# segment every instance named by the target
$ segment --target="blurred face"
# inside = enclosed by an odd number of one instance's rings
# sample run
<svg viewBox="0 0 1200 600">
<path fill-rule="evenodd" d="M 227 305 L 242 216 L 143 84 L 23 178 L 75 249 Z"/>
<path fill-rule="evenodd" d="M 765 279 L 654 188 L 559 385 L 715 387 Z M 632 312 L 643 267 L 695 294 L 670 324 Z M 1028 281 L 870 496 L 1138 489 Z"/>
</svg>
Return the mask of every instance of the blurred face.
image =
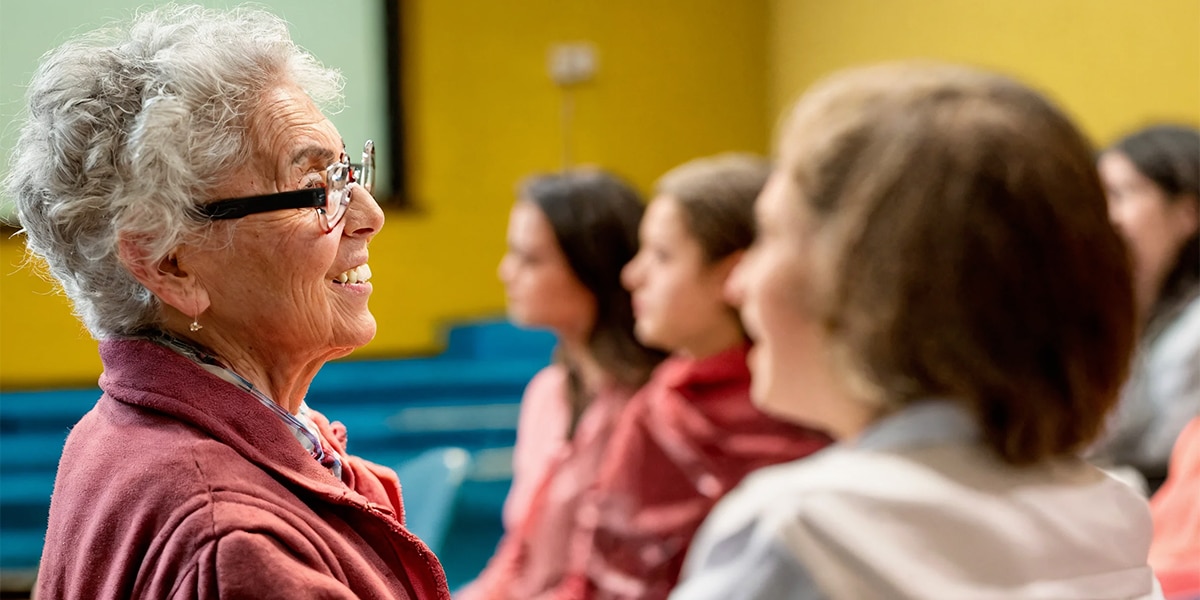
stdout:
<svg viewBox="0 0 1200 600">
<path fill-rule="evenodd" d="M 313 208 L 276 210 L 229 221 L 214 221 L 211 232 L 189 258 L 189 265 L 207 292 L 210 305 L 198 318 L 204 327 L 197 334 L 201 341 L 230 355 L 227 359 L 245 358 L 268 372 L 343 355 L 373 339 L 376 325 L 367 303 L 372 290 L 368 261 L 368 244 L 384 223 L 383 213 L 368 191 L 355 187 L 345 217 L 330 233 L 324 232 Z M 251 160 L 231 176 L 218 197 L 240 197 L 288 191 L 312 186 L 326 167 L 340 158 L 344 146 L 337 131 L 300 89 L 281 86 L 268 94 L 263 108 L 251 118 L 250 133 L 257 149 Z"/>
<path fill-rule="evenodd" d="M 751 397 L 761 409 L 782 419 L 824 429 L 839 435 L 839 412 L 851 406 L 836 383 L 827 351 L 828 340 L 820 324 L 807 307 L 805 294 L 815 286 L 810 269 L 808 226 L 794 188 L 787 176 L 777 171 L 768 182 L 756 205 L 758 234 L 754 243 L 730 278 L 726 293 L 730 301 L 740 307 L 743 324 L 755 344 L 748 361 L 752 374 Z"/>
<path fill-rule="evenodd" d="M 1140 173 L 1132 162 L 1122 153 L 1111 151 L 1102 155 L 1099 161 L 1099 172 L 1107 193 L 1110 218 L 1127 242 L 1133 259 L 1135 287 L 1140 305 L 1144 311 L 1153 304 L 1164 280 L 1177 257 L 1184 242 L 1197 231 L 1197 204 L 1187 199 L 1172 199 L 1155 183 Z"/>
<path fill-rule="evenodd" d="M 506 290 L 509 319 L 520 326 L 549 328 L 561 336 L 580 339 L 588 335 L 596 317 L 596 299 L 575 275 L 559 245 L 549 222 L 542 211 L 532 202 L 520 201 L 511 210 L 507 238 L 508 249 L 498 268 L 498 274 Z"/>
<path fill-rule="evenodd" d="M 727 277 L 741 254 L 712 263 L 708 262 L 700 242 L 687 227 L 684 214 L 677 201 L 668 196 L 661 196 L 650 204 L 640 224 L 640 249 L 634 259 L 622 270 L 622 283 L 631 293 L 636 322 L 635 334 L 643 344 L 664 350 L 700 357 L 717 353 L 741 341 L 741 330 L 734 313 L 724 299 L 723 290 Z"/>
</svg>

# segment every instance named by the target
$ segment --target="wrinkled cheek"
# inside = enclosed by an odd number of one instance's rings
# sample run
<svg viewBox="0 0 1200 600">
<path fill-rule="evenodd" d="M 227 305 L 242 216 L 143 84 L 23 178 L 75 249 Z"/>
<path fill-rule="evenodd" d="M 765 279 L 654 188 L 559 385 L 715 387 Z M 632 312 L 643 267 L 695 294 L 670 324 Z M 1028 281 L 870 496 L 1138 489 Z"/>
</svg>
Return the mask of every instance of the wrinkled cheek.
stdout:
<svg viewBox="0 0 1200 600">
<path fill-rule="evenodd" d="M 307 287 L 296 287 L 297 290 L 308 290 L 304 293 L 292 294 L 288 301 L 288 307 L 296 317 L 295 327 L 299 331 L 307 332 L 310 336 L 319 334 L 329 330 L 332 325 L 330 311 L 330 301 L 323 292 L 323 290 L 311 290 Z"/>
</svg>

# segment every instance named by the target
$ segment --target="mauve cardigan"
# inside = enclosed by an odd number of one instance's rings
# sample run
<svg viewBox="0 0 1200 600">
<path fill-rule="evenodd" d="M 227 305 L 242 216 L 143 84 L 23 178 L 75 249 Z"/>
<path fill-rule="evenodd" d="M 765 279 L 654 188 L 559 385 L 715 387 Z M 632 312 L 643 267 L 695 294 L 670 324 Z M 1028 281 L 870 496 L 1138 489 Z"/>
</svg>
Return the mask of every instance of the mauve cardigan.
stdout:
<svg viewBox="0 0 1200 600">
<path fill-rule="evenodd" d="M 318 414 L 312 414 L 325 439 L 344 459 L 344 481 L 338 480 L 303 449 L 283 423 L 253 396 L 211 374 L 175 352 L 145 340 L 117 339 L 100 342 L 100 353 L 105 369 L 99 383 L 104 393 L 96 405 L 69 433 L 56 479 L 38 582 L 38 597 L 62 599 L 153 598 L 368 598 L 445 599 L 450 597 L 441 565 L 429 549 L 404 528 L 399 484 L 393 471 L 345 454 L 344 434 Z"/>
</svg>

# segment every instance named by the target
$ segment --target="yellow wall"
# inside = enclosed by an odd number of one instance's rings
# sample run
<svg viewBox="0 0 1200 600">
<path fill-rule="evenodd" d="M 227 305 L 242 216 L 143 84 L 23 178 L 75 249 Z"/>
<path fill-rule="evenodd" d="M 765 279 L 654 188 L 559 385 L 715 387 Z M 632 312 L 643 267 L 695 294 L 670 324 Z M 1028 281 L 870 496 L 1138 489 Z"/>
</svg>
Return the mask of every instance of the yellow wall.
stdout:
<svg viewBox="0 0 1200 600">
<path fill-rule="evenodd" d="M 387 225 L 370 248 L 375 290 L 371 305 L 379 323 L 378 337 L 355 356 L 388 356 L 437 351 L 441 325 L 455 320 L 501 313 L 503 300 L 494 272 L 504 246 L 504 228 L 515 182 L 530 172 L 553 170 L 561 166 L 560 94 L 546 76 L 547 50 L 553 42 L 588 41 L 597 48 L 600 63 L 597 79 L 576 92 L 573 155 L 578 162 L 607 165 L 645 189 L 666 169 L 692 157 L 728 150 L 766 151 L 769 128 L 764 108 L 767 104 L 766 0 L 523 0 L 517 3 L 488 0 L 404 0 L 405 73 L 411 190 L 419 211 L 389 211 Z M 4 238 L 0 248 L 0 388 L 93 384 L 100 369 L 93 342 L 71 315 L 65 298 L 48 294 L 50 285 L 13 266 L 21 261 L 21 240 Z"/>
<path fill-rule="evenodd" d="M 924 58 L 967 62 L 1007 72 L 1045 91 L 1065 108 L 1098 144 L 1107 144 L 1118 136 L 1151 120 L 1168 119 L 1200 123 L 1200 0 L 993 0 L 770 0 L 770 121 L 774 121 L 807 86 L 834 70 L 858 63 L 905 58 Z"/>
<path fill-rule="evenodd" d="M 836 69 L 858 63 L 901 58 L 930 58 L 970 62 L 1007 71 L 1049 92 L 1101 143 L 1154 118 L 1200 122 L 1200 0 L 1006 0 L 999 2 L 964 0 L 524 0 L 520 2 L 404 0 L 405 76 L 412 197 L 420 210 L 388 213 L 388 224 L 371 248 L 376 293 L 371 304 L 379 321 L 379 337 L 355 356 L 389 356 L 438 351 L 440 326 L 461 319 L 500 313 L 503 299 L 493 269 L 503 249 L 504 223 L 516 180 L 531 172 L 557 169 L 561 158 L 560 94 L 545 75 L 549 44 L 577 40 L 592 42 L 599 52 L 599 77 L 576 92 L 573 154 L 577 161 L 611 166 L 645 189 L 664 170 L 691 157 L 727 150 L 764 151 L 775 118 L 810 83 Z M 21 240 L 3 238 L 0 249 L 0 389 L 93 383 L 100 369 L 93 342 L 71 316 L 66 301 L 19 264 Z"/>
</svg>

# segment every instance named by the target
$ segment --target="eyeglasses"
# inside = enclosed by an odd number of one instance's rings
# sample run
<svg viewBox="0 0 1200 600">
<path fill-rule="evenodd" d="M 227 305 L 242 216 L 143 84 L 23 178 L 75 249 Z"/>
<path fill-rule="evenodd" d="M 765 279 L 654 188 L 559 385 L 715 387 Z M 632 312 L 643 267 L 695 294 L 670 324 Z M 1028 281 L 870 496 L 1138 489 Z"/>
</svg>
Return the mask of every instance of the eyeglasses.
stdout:
<svg viewBox="0 0 1200 600">
<path fill-rule="evenodd" d="M 373 141 L 368 140 L 364 145 L 361 164 L 349 163 L 344 152 L 338 161 L 321 172 L 322 179 L 316 186 L 292 191 L 241 198 L 221 200 L 197 207 L 201 216 L 210 220 L 226 220 L 237 219 L 255 214 L 287 209 L 316 208 L 319 223 L 325 233 L 331 232 L 345 215 L 351 198 L 349 184 L 357 183 L 370 193 L 373 189 L 375 170 L 375 149 Z"/>
</svg>

